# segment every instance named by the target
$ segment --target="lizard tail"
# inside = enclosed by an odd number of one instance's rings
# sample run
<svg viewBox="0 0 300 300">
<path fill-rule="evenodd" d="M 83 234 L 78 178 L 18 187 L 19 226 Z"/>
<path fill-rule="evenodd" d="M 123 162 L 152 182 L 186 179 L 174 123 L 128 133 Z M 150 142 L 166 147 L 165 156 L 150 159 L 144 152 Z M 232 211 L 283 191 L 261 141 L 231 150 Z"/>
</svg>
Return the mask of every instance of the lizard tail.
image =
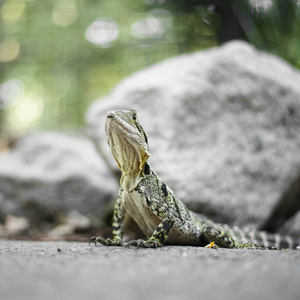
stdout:
<svg viewBox="0 0 300 300">
<path fill-rule="evenodd" d="M 284 235 L 269 233 L 265 231 L 261 231 L 251 228 L 239 228 L 235 226 L 231 228 L 225 225 L 224 231 L 228 232 L 239 245 L 244 244 L 249 244 L 249 243 L 272 248 L 272 247 L 280 249 L 295 249 L 300 246 L 300 239 L 295 238 L 287 235 Z"/>
</svg>

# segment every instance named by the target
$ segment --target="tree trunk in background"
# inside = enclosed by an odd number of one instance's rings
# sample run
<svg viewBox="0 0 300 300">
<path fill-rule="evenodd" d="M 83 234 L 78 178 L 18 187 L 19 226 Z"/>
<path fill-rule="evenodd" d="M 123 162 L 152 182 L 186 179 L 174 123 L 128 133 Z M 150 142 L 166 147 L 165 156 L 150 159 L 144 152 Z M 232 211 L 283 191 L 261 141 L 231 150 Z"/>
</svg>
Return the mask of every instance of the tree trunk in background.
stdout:
<svg viewBox="0 0 300 300">
<path fill-rule="evenodd" d="M 215 3 L 215 12 L 221 16 L 222 21 L 219 29 L 217 33 L 218 41 L 220 43 L 224 43 L 228 41 L 236 39 L 240 39 L 248 41 L 248 39 L 242 26 L 239 17 L 240 15 L 244 15 L 243 17 L 248 18 L 246 17 L 250 15 L 245 10 L 249 9 L 249 5 L 242 1 L 230 0 L 232 1 L 211 1 Z"/>
</svg>

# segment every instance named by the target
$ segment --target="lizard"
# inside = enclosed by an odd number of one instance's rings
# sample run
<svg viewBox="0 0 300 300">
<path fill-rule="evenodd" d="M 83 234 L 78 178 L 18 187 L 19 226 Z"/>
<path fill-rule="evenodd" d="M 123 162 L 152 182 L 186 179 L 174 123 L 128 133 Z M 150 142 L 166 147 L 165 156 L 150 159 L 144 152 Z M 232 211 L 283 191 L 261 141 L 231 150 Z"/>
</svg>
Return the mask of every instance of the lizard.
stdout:
<svg viewBox="0 0 300 300">
<path fill-rule="evenodd" d="M 109 148 L 119 168 L 122 172 L 118 197 L 114 208 L 112 228 L 112 238 L 105 239 L 99 236 L 94 236 L 90 239 L 90 243 L 98 243 L 109 246 L 123 246 L 124 224 L 124 219 L 126 212 L 130 215 L 140 228 L 147 238 L 133 240 L 126 244 L 126 247 L 137 246 L 135 247 L 154 248 L 160 247 L 166 244 L 177 245 L 204 246 L 214 248 L 270 249 L 295 248 L 300 244 L 290 237 L 283 237 L 265 232 L 261 232 L 251 229 L 242 229 L 236 226 L 232 227 L 225 224 L 218 224 L 204 216 L 190 211 L 183 202 L 179 200 L 171 189 L 161 181 L 148 162 L 150 155 L 147 135 L 138 120 L 137 112 L 133 110 L 116 110 L 108 112 L 105 124 L 105 130 Z"/>
</svg>

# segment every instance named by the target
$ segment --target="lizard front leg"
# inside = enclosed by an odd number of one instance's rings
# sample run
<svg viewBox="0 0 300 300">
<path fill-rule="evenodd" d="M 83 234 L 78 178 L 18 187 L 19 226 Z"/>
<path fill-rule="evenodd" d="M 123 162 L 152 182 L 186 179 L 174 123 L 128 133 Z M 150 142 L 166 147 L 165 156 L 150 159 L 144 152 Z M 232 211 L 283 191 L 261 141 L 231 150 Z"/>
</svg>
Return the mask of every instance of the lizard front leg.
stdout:
<svg viewBox="0 0 300 300">
<path fill-rule="evenodd" d="M 171 218 L 166 217 L 158 226 L 149 239 L 145 241 L 141 239 L 131 241 L 131 242 L 127 243 L 126 247 L 134 246 L 148 248 L 155 248 L 163 246 L 166 241 L 171 230 L 174 224 L 174 220 L 170 219 Z"/>
<path fill-rule="evenodd" d="M 89 244 L 93 242 L 95 243 L 95 245 L 98 243 L 109 246 L 121 246 L 124 232 L 123 234 L 123 227 L 125 212 L 124 208 L 122 204 L 122 189 L 120 189 L 117 201 L 114 207 L 113 223 L 112 225 L 113 229 L 112 233 L 113 235 L 113 239 L 109 238 L 105 239 L 99 236 L 94 236 L 90 239 Z"/>
<path fill-rule="evenodd" d="M 169 208 L 166 202 L 159 198 L 152 198 L 145 195 L 147 199 L 148 207 L 158 218 L 162 220 L 161 222 L 155 230 L 150 238 L 146 241 L 141 239 L 131 241 L 125 246 L 127 247 L 134 246 L 148 248 L 155 248 L 163 246 L 167 239 L 169 234 L 173 227 L 175 221 L 169 211 Z"/>
</svg>

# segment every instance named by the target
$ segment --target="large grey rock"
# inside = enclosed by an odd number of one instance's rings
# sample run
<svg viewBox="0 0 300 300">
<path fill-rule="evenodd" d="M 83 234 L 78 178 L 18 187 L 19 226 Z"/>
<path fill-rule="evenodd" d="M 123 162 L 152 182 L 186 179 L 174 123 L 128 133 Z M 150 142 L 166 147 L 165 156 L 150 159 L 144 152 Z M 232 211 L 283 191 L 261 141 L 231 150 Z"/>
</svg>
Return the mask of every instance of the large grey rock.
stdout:
<svg viewBox="0 0 300 300">
<path fill-rule="evenodd" d="M 131 76 L 122 82 L 105 98 L 94 103 L 88 111 L 87 118 L 90 133 L 99 143 L 101 148 L 113 165 L 115 164 L 108 150 L 104 129 L 105 115 L 107 110 L 130 108 L 137 109 L 141 123 L 148 134 L 151 154 L 150 163 L 158 174 L 176 193 L 189 206 L 219 221 L 242 225 L 258 226 L 266 219 L 272 208 L 292 182 L 300 173 L 300 73 L 278 57 L 258 51 L 247 43 L 234 41 L 217 48 L 176 57 L 145 69 Z"/>
<path fill-rule="evenodd" d="M 93 143 L 89 139 L 79 136 L 48 132 L 31 134 L 19 140 L 10 153 L 0 157 L 0 213 L 3 220 L 5 213 L 30 217 L 32 222 L 39 221 L 59 210 L 65 213 L 75 210 L 85 215 L 95 215 L 100 213 L 104 204 L 109 202 L 118 189 L 116 180 L 112 176 L 107 167 L 98 154 Z"/>
</svg>

